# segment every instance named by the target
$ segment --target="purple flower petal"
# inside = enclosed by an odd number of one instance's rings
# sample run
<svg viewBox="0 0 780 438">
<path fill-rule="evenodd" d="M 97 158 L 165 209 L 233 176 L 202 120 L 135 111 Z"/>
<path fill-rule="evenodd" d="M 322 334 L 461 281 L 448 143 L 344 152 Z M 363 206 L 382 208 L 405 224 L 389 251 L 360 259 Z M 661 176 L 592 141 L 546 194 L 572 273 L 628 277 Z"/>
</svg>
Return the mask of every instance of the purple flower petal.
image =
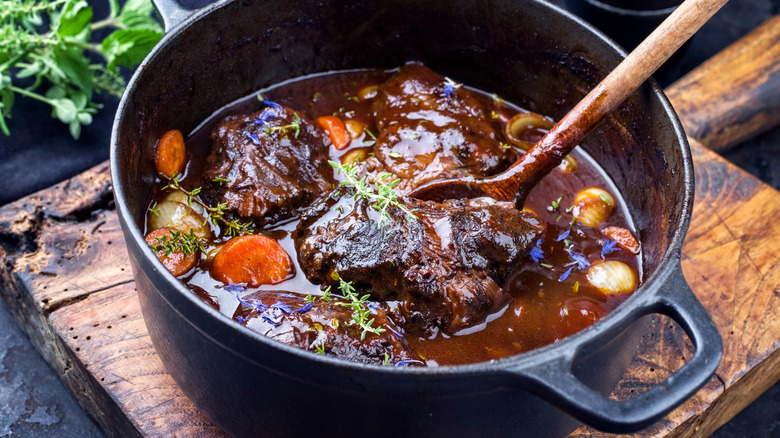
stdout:
<svg viewBox="0 0 780 438">
<path fill-rule="evenodd" d="M 567 230 L 562 233 L 557 237 L 556 241 L 559 242 L 563 240 L 568 238 L 571 232 L 571 231 L 567 229 Z"/>
<path fill-rule="evenodd" d="M 422 361 L 418 360 L 404 360 L 398 362 L 393 366 L 397 367 L 401 367 L 409 365 L 414 363 L 421 364 L 421 365 L 424 364 Z"/>
<path fill-rule="evenodd" d="M 572 265 L 560 276 L 558 281 L 561 282 L 565 281 L 574 269 L 575 265 Z"/>
<path fill-rule="evenodd" d="M 256 133 L 248 133 L 247 135 L 250 139 L 256 145 L 261 145 L 261 143 Z"/>
<path fill-rule="evenodd" d="M 615 251 L 618 251 L 617 244 L 617 242 L 607 238 L 603 242 L 601 251 L 601 255 L 602 259 L 608 254 Z"/>
<path fill-rule="evenodd" d="M 539 263 L 542 259 L 544 256 L 544 254 L 541 248 L 542 239 L 538 239 L 535 245 L 531 248 L 530 255 L 530 256 L 534 262 Z"/>
<path fill-rule="evenodd" d="M 235 283 L 233 284 L 229 284 L 224 286 L 223 289 L 224 290 L 231 293 L 236 293 L 243 292 L 245 289 L 245 285 L 240 283 Z"/>
<path fill-rule="evenodd" d="M 290 306 L 281 302 L 281 301 L 277 300 L 274 304 L 270 306 L 271 308 L 278 309 L 285 313 L 285 314 L 289 314 L 293 312 Z"/>
<path fill-rule="evenodd" d="M 276 115 L 276 111 L 272 108 L 265 108 L 259 115 L 256 119 L 253 120 L 253 122 L 261 126 L 267 123 L 268 119 L 275 115 Z"/>
<path fill-rule="evenodd" d="M 309 310 L 313 307 L 313 303 L 312 302 L 308 302 L 302 307 L 293 311 L 295 313 L 304 313 Z"/>
<path fill-rule="evenodd" d="M 271 101 L 266 97 L 265 96 L 263 103 L 268 106 L 277 109 L 282 109 L 282 106 L 279 104 Z"/>
<path fill-rule="evenodd" d="M 568 253 L 570 258 L 577 264 L 579 270 L 585 269 L 591 265 L 585 256 L 571 249 L 566 249 L 567 253 Z"/>
<path fill-rule="evenodd" d="M 279 315 L 277 318 L 273 318 L 265 313 L 260 314 L 264 320 L 275 326 L 280 326 L 283 320 L 283 315 Z"/>
</svg>

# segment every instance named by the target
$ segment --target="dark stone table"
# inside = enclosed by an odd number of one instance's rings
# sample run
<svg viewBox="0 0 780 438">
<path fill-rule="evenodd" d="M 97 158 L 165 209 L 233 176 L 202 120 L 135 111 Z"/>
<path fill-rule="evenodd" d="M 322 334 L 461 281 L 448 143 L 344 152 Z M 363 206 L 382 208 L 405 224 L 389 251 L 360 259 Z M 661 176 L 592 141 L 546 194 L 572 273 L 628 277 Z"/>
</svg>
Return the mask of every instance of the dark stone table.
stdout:
<svg viewBox="0 0 780 438">
<path fill-rule="evenodd" d="M 105 107 L 96 117 L 93 125 L 85 128 L 79 141 L 72 141 L 65 126 L 51 119 L 49 108 L 27 99 L 19 99 L 14 110 L 14 118 L 8 122 L 13 136 L 0 138 L 0 173 L 3 177 L 0 193 L 0 206 L 77 174 L 108 158 L 108 145 L 113 115 L 118 102 L 108 99 L 104 100 Z M 30 438 L 47 436 L 87 438 L 103 436 L 101 432 L 79 406 L 20 330 L 4 305 L 0 302 L 0 437 L 8 436 Z M 732 0 L 693 39 L 682 56 L 655 78 L 663 85 L 667 85 L 748 32 L 771 16 L 780 13 L 780 0 Z M 713 435 L 719 438 L 780 436 L 780 384 L 776 384 L 751 405 Z M 780 127 L 727 151 L 724 157 L 780 191 Z M 95 5 L 96 16 L 104 16 L 107 1 L 89 1 Z M 189 0 L 182 3 L 193 5 L 208 3 L 204 0 Z M 556 4 L 564 6 L 564 0 L 553 0 Z"/>
</svg>

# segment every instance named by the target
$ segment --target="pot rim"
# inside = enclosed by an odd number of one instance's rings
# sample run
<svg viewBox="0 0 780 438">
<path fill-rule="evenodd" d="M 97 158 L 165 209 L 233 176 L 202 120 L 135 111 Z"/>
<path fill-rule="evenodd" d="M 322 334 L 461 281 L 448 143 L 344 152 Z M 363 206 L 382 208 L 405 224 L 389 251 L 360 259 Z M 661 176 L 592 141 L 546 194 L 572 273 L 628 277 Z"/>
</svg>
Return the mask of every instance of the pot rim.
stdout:
<svg viewBox="0 0 780 438">
<path fill-rule="evenodd" d="M 445 376 L 501 373 L 510 369 L 540 363 L 553 351 L 582 346 L 598 338 L 600 333 L 625 323 L 633 315 L 632 307 L 663 286 L 665 282 L 679 268 L 679 258 L 682 246 L 690 221 L 694 196 L 693 162 L 691 152 L 681 123 L 670 102 L 654 79 L 650 78 L 643 87 L 649 87 L 669 118 L 676 137 L 680 140 L 677 146 L 681 153 L 684 188 L 684 203 L 672 237 L 661 261 L 656 269 L 626 301 L 597 321 L 584 329 L 556 342 L 512 356 L 489 361 L 458 365 L 444 365 L 436 367 L 396 367 L 359 363 L 314 353 L 272 339 L 237 323 L 227 316 L 209 306 L 188 289 L 164 267 L 158 258 L 148 249 L 140 228 L 135 222 L 125 201 L 123 184 L 124 178 L 119 172 L 118 133 L 125 117 L 132 117 L 125 114 L 129 97 L 138 86 L 139 77 L 150 64 L 156 61 L 161 51 L 178 40 L 179 35 L 215 11 L 230 5 L 238 0 L 223 0 L 209 5 L 187 14 L 184 20 L 168 30 L 163 37 L 134 73 L 118 106 L 113 126 L 110 147 L 110 163 L 112 180 L 120 183 L 113 185 L 117 210 L 125 226 L 125 235 L 132 238 L 132 243 L 141 247 L 144 256 L 180 294 L 200 311 L 227 328 L 264 345 L 297 358 L 312 361 L 319 364 L 349 371 L 369 371 L 388 375 Z M 622 58 L 628 53 L 602 32 L 578 17 L 559 7 L 541 0 L 528 0 L 554 11 L 588 30 L 604 42 Z M 163 299 L 197 330 L 209 339 L 248 361 L 260 365 L 257 361 L 229 347 L 222 341 L 195 324 L 174 305 L 165 294 L 158 290 Z"/>
</svg>

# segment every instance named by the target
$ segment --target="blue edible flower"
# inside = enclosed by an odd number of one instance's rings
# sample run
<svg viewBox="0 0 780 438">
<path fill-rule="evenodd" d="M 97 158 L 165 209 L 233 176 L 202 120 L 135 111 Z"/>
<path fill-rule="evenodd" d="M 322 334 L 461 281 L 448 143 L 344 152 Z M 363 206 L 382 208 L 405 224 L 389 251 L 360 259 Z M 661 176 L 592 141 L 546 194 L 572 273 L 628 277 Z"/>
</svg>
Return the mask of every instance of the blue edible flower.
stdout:
<svg viewBox="0 0 780 438">
<path fill-rule="evenodd" d="M 282 108 L 282 106 L 280 104 L 270 101 L 266 96 L 263 101 L 263 102 L 266 106 L 281 110 Z"/>
<path fill-rule="evenodd" d="M 264 320 L 275 326 L 280 326 L 283 320 L 283 315 L 278 315 L 278 317 L 274 318 L 270 316 L 265 313 L 260 314 Z"/>
<path fill-rule="evenodd" d="M 456 89 L 460 88 L 463 85 L 456 82 L 449 78 L 445 78 L 444 94 L 446 98 L 450 98 Z"/>
<path fill-rule="evenodd" d="M 583 270 L 587 268 L 591 265 L 585 256 L 570 249 L 566 249 L 569 256 L 578 267 L 579 270 Z"/>
<path fill-rule="evenodd" d="M 570 248 L 565 249 L 569 256 L 572 262 L 568 263 L 564 266 L 569 268 L 559 277 L 559 282 L 564 282 L 575 268 L 579 270 L 584 270 L 590 266 L 590 263 L 584 255 L 577 252 Z"/>
<path fill-rule="evenodd" d="M 570 229 L 567 229 L 557 237 L 556 241 L 559 242 L 563 240 L 568 238 L 571 232 Z"/>
<path fill-rule="evenodd" d="M 268 119 L 272 118 L 271 117 L 276 115 L 275 109 L 271 108 L 265 108 L 259 115 L 256 119 L 253 120 L 254 123 L 261 126 L 267 123 Z"/>
<path fill-rule="evenodd" d="M 309 310 L 313 307 L 313 303 L 312 302 L 308 302 L 302 307 L 293 311 L 293 313 L 304 313 Z"/>
<path fill-rule="evenodd" d="M 224 286 L 223 289 L 224 290 L 231 293 L 236 293 L 243 292 L 245 289 L 245 285 L 240 283 L 232 283 L 234 284 L 229 284 Z"/>
<path fill-rule="evenodd" d="M 261 143 L 256 133 L 248 133 L 247 135 L 250 139 L 256 145 L 261 145 Z"/>
<path fill-rule="evenodd" d="M 423 362 L 419 360 L 403 360 L 398 362 L 393 366 L 397 367 L 401 367 L 409 365 L 413 363 L 423 364 Z"/>
<path fill-rule="evenodd" d="M 607 238 L 603 242 L 601 251 L 601 255 L 602 259 L 608 254 L 610 253 L 618 250 L 617 246 L 617 242 Z"/>
<path fill-rule="evenodd" d="M 530 256 L 534 262 L 539 263 L 542 259 L 544 256 L 544 254 L 541 248 L 542 239 L 538 239 L 535 245 L 531 248 L 530 255 Z"/>
<path fill-rule="evenodd" d="M 278 300 L 277 300 L 274 304 L 269 307 L 273 308 L 278 309 L 285 313 L 285 314 L 289 314 L 293 312 L 290 306 L 285 304 Z"/>
<path fill-rule="evenodd" d="M 573 264 L 560 276 L 558 281 L 561 282 L 565 281 L 571 273 L 575 267 L 576 265 Z"/>
</svg>

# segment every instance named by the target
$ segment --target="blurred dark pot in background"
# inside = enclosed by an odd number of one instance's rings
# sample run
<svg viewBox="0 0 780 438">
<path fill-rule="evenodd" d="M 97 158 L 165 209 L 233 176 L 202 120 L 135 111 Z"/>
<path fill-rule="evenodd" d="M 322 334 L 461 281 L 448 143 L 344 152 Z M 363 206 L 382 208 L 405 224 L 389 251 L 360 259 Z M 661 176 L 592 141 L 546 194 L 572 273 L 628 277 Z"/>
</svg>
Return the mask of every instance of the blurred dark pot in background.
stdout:
<svg viewBox="0 0 780 438">
<path fill-rule="evenodd" d="M 566 3 L 570 11 L 589 22 L 612 38 L 627 50 L 633 49 L 682 3 L 683 0 L 567 0 Z M 679 57 L 687 45 L 687 43 L 674 57 Z"/>
</svg>

